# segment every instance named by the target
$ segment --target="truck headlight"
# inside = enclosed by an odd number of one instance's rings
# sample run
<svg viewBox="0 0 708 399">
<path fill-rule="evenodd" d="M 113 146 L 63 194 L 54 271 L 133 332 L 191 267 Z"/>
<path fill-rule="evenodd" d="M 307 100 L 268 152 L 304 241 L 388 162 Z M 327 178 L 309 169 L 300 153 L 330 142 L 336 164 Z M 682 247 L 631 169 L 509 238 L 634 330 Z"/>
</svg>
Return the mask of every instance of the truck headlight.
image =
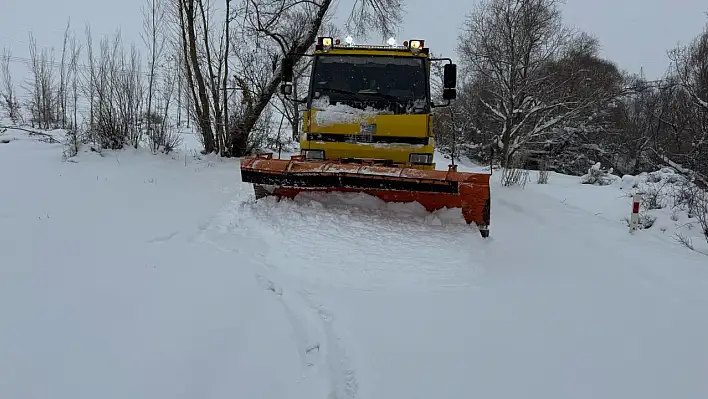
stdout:
<svg viewBox="0 0 708 399">
<path fill-rule="evenodd" d="M 332 37 L 318 37 L 318 40 L 316 46 L 316 50 L 328 52 L 332 47 L 333 43 L 334 42 Z"/>
<path fill-rule="evenodd" d="M 301 150 L 301 154 L 304 155 L 305 159 L 308 160 L 324 160 L 324 151 L 322 150 Z"/>
<path fill-rule="evenodd" d="M 431 164 L 433 161 L 433 154 L 417 154 L 413 153 L 415 154 L 410 154 L 409 158 L 409 162 L 413 164 Z"/>
</svg>

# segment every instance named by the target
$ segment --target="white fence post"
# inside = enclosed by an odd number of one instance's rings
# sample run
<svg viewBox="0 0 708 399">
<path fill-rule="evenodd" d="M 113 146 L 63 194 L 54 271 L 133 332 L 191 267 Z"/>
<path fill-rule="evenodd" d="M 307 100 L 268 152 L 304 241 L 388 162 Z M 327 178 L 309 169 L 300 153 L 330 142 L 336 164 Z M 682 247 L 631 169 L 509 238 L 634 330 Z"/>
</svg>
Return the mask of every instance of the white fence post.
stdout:
<svg viewBox="0 0 708 399">
<path fill-rule="evenodd" d="M 639 223 L 639 216 L 640 198 L 640 194 L 634 194 L 633 199 L 632 212 L 630 218 L 630 233 L 632 233 L 638 229 Z"/>
</svg>

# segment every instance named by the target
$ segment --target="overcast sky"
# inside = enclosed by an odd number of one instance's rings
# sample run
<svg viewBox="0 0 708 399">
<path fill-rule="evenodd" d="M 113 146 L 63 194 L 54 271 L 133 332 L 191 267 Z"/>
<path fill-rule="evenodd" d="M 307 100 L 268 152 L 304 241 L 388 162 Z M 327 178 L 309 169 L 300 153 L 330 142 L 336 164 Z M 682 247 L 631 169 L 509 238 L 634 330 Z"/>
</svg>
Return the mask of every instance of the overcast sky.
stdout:
<svg viewBox="0 0 708 399">
<path fill-rule="evenodd" d="M 648 79 L 660 77 L 668 66 L 666 51 L 680 42 L 684 44 L 700 33 L 708 20 L 708 0 L 567 0 L 564 9 L 565 23 L 593 34 L 599 38 L 602 46 L 603 56 L 617 63 L 620 68 L 637 73 L 642 66 Z M 70 17 L 78 35 L 83 36 L 84 23 L 90 23 L 95 36 L 112 33 L 116 28 L 121 27 L 124 39 L 141 44 L 139 33 L 141 29 L 141 0 L 33 0 L 5 0 L 0 11 L 0 42 L 2 47 L 11 47 L 14 56 L 27 57 L 28 32 L 32 31 L 39 45 L 55 49 L 55 56 L 60 57 L 62 34 L 66 21 Z M 398 38 L 399 42 L 412 38 L 424 39 L 434 53 L 456 58 L 454 51 L 460 27 L 474 0 L 405 0 L 406 6 L 405 20 Z M 346 14 L 353 0 L 339 0 L 338 11 L 340 15 Z M 372 37 L 371 41 L 380 41 L 379 37 Z"/>
</svg>

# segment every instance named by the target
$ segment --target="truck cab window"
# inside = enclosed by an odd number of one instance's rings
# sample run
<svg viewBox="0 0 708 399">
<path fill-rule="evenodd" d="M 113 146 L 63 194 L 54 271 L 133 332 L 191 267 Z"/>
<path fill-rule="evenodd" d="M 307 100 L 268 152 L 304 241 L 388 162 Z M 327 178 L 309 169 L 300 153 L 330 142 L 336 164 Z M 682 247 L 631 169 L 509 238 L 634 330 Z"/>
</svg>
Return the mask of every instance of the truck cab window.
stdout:
<svg viewBox="0 0 708 399">
<path fill-rule="evenodd" d="M 313 73 L 313 93 L 317 93 L 316 98 L 328 97 L 331 104 L 341 103 L 357 108 L 372 107 L 400 114 L 405 113 L 425 113 L 429 110 L 428 86 L 424 60 L 416 57 L 394 56 L 326 55 L 319 55 L 316 60 Z"/>
</svg>

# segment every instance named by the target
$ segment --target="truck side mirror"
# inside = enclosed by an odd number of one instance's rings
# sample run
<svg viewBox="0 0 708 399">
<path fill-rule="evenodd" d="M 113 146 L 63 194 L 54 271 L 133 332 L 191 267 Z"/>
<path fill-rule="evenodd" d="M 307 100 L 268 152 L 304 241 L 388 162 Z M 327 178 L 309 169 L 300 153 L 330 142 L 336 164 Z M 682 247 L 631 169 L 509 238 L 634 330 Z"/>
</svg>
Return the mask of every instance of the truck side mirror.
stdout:
<svg viewBox="0 0 708 399">
<path fill-rule="evenodd" d="M 288 96 L 292 94 L 293 89 L 292 84 L 294 72 L 294 67 L 293 62 L 291 57 L 287 56 L 282 60 L 281 71 L 281 85 L 280 90 L 283 95 Z"/>
<path fill-rule="evenodd" d="M 443 87 L 446 89 L 456 89 L 456 64 L 445 64 L 444 66 Z"/>
<path fill-rule="evenodd" d="M 294 65 L 291 56 L 287 56 L 282 60 L 281 79 L 284 82 L 289 83 L 293 81 L 294 69 Z"/>
<path fill-rule="evenodd" d="M 454 88 L 444 88 L 443 91 L 443 99 L 446 100 L 451 100 L 456 99 L 456 89 Z"/>
</svg>

